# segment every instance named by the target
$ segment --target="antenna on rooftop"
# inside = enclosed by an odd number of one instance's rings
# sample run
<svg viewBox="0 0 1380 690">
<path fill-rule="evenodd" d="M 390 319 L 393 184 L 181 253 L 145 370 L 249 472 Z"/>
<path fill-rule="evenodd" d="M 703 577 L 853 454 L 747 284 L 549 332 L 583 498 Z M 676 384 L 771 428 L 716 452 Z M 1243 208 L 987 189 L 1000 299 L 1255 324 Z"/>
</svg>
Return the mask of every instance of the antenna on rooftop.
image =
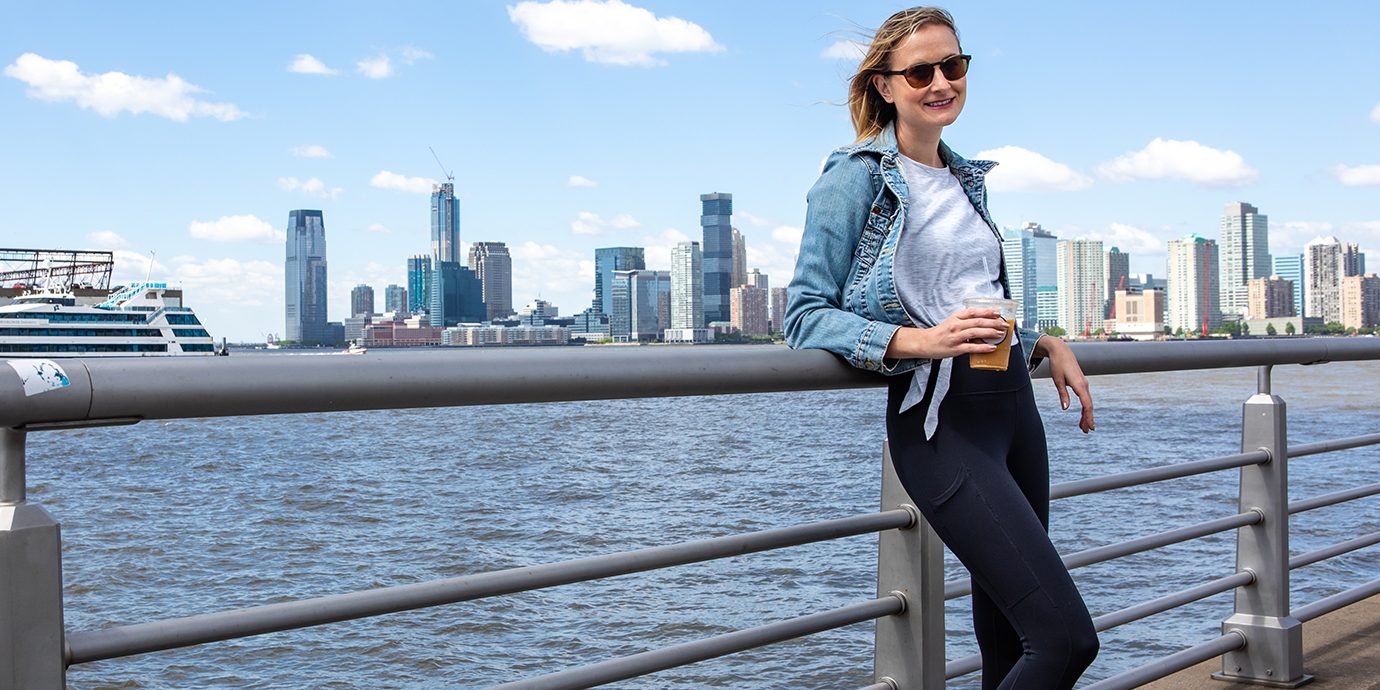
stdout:
<svg viewBox="0 0 1380 690">
<path fill-rule="evenodd" d="M 432 147 L 428 147 L 439 166 L 445 175 L 448 182 L 453 183 L 454 177 L 453 172 L 445 167 Z"/>
</svg>

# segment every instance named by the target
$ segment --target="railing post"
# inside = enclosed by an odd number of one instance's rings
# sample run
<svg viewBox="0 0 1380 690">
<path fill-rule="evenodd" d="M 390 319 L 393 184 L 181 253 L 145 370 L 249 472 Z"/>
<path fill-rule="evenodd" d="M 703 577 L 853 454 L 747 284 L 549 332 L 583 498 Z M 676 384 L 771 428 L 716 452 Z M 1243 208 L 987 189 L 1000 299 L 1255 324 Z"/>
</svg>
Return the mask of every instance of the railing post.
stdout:
<svg viewBox="0 0 1380 690">
<path fill-rule="evenodd" d="M 884 443 L 882 481 L 882 510 L 907 509 L 914 512 L 915 522 L 910 528 L 883 531 L 879 535 L 878 596 L 900 591 L 907 603 L 905 612 L 876 620 L 874 683 L 885 683 L 898 690 L 940 690 L 944 689 L 945 650 L 943 546 L 939 538 L 917 510 L 895 473 L 888 447 Z"/>
<path fill-rule="evenodd" d="M 1246 646 L 1223 656 L 1223 671 L 1212 676 L 1221 680 L 1295 689 L 1314 679 L 1303 672 L 1302 647 L 1302 624 L 1290 614 L 1286 408 L 1284 401 L 1270 392 L 1270 366 L 1263 366 L 1258 372 L 1258 392 L 1243 404 L 1242 451 L 1266 450 L 1271 458 L 1265 463 L 1242 467 L 1240 474 L 1240 511 L 1258 510 L 1264 518 L 1258 523 L 1238 529 L 1237 568 L 1255 573 L 1255 583 L 1235 590 L 1235 613 L 1223 622 L 1223 632 L 1238 631 L 1248 640 Z"/>
<path fill-rule="evenodd" d="M 0 690 L 62 690 L 65 686 L 65 675 L 60 532 L 59 524 L 42 507 L 26 502 L 25 483 L 25 432 L 9 428 L 0 428 Z"/>
</svg>

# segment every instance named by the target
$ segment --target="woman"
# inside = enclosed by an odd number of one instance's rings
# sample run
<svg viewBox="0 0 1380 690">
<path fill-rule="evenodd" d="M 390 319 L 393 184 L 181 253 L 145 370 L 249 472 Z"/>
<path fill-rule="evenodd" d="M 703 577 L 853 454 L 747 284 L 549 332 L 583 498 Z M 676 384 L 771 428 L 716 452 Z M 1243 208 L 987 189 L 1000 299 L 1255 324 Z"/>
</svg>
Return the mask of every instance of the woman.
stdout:
<svg viewBox="0 0 1380 690">
<path fill-rule="evenodd" d="M 896 13 L 879 28 L 850 86 L 849 105 L 859 142 L 833 152 L 808 196 L 807 218 L 785 321 L 786 338 L 793 348 L 826 348 L 855 366 L 891 375 L 887 412 L 888 442 L 894 466 L 909 495 L 945 543 L 972 573 L 974 628 L 983 657 L 983 688 L 1071 688 L 1095 656 L 1099 645 L 1086 606 L 1048 537 L 1048 462 L 1043 426 L 1034 403 L 1027 367 L 1046 357 L 1064 410 L 1072 388 L 1082 405 L 1079 426 L 1085 434 L 1095 428 L 1087 382 L 1070 348 L 1058 338 L 1021 330 L 1005 373 L 970 369 L 968 355 L 995 351 L 1008 326 L 995 310 L 962 308 L 964 297 L 1009 296 L 997 231 L 988 214 L 983 177 L 996 163 L 964 160 L 939 139 L 964 108 L 969 55 L 963 55 L 951 15 L 939 8 L 919 7 Z"/>
</svg>

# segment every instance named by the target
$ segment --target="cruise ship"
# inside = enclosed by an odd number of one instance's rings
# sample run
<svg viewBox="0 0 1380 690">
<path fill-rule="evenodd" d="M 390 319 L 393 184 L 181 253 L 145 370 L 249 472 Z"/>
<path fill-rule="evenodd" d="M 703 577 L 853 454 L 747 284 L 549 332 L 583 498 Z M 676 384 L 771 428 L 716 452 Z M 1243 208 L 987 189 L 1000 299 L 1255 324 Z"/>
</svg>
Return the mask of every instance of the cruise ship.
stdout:
<svg viewBox="0 0 1380 690">
<path fill-rule="evenodd" d="M 99 304 L 82 304 L 72 290 L 43 289 L 19 295 L 9 304 L 0 306 L 0 358 L 213 355 L 216 351 L 213 340 L 190 308 L 180 306 L 180 300 L 165 301 L 168 284 L 143 282 L 120 288 Z"/>
</svg>

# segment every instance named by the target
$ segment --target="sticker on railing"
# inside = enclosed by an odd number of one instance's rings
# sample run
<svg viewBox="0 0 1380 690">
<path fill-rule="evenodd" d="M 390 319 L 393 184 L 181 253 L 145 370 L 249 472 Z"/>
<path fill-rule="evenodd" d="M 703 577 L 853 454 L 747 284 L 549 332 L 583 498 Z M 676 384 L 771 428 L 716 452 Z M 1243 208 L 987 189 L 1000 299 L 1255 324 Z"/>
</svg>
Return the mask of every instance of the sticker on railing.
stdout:
<svg viewBox="0 0 1380 690">
<path fill-rule="evenodd" d="M 70 385 L 70 381 L 62 367 L 52 360 L 43 359 L 31 360 L 12 360 L 6 361 L 20 376 L 26 396 L 31 396 L 65 387 Z"/>
</svg>

